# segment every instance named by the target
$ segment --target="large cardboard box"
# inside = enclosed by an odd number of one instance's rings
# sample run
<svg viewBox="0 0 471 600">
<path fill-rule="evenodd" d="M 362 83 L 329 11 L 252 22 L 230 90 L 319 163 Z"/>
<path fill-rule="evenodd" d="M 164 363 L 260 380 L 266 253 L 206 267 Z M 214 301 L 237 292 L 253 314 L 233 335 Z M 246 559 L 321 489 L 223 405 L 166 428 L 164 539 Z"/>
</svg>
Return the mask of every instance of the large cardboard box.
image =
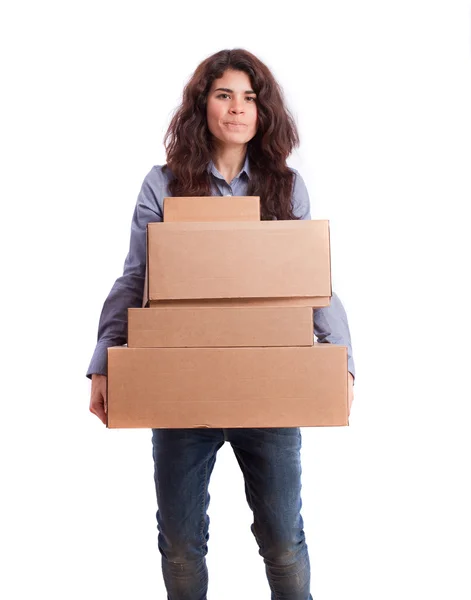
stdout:
<svg viewBox="0 0 471 600">
<path fill-rule="evenodd" d="M 107 427 L 112 428 L 198 428 L 328 426 L 348 425 L 347 392 L 347 349 L 343 346 L 317 343 L 310 347 L 230 348 L 137 348 L 115 347 L 108 349 L 108 400 Z"/>
<path fill-rule="evenodd" d="M 286 300 L 294 297 L 309 306 L 319 306 L 318 298 L 331 297 L 329 226 L 327 221 L 286 221 L 187 223 L 148 223 L 148 263 L 147 297 L 152 301 L 240 299 L 258 300 L 267 303 L 267 299 Z"/>
<path fill-rule="evenodd" d="M 311 307 L 290 307 L 268 308 L 248 306 L 243 308 L 227 306 L 193 308 L 181 307 L 147 308 L 128 308 L 128 348 L 167 347 L 233 347 L 256 346 L 312 346 L 314 338 L 313 329 L 313 312 Z"/>
<path fill-rule="evenodd" d="M 164 222 L 203 222 L 208 221 L 212 222 L 219 221 L 260 221 L 260 200 L 258 196 L 209 196 L 207 197 L 166 197 L 163 204 L 164 212 L 163 218 Z"/>
</svg>

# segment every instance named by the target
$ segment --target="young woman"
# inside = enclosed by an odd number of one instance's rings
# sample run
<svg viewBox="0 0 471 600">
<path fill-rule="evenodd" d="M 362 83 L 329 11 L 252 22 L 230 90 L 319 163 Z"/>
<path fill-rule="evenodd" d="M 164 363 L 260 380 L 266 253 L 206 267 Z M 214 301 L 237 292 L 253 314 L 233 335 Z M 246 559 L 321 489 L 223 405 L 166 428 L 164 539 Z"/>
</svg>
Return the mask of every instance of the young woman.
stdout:
<svg viewBox="0 0 471 600">
<path fill-rule="evenodd" d="M 270 71 L 258 58 L 246 51 L 238 49 L 218 52 L 200 63 L 184 90 L 182 103 L 172 120 L 164 140 L 167 153 L 167 165 L 154 167 L 144 180 L 132 219 L 130 248 L 125 263 L 123 275 L 117 279 L 104 305 L 99 324 L 98 343 L 87 374 L 92 380 L 90 410 L 105 423 L 106 367 L 107 347 L 126 343 L 127 308 L 142 306 L 146 256 L 146 224 L 163 218 L 163 198 L 167 196 L 260 195 L 262 219 L 310 219 L 309 196 L 300 174 L 287 166 L 286 160 L 299 141 L 295 124 L 285 106 L 280 88 Z M 246 498 L 254 516 L 252 529 L 265 564 L 273 600 L 310 600 L 310 567 L 301 514 L 301 470 L 300 459 L 301 437 L 299 428 L 267 428 L 263 429 L 153 429 L 154 475 L 158 507 L 157 516 L 162 569 L 169 600 L 206 600 L 208 580 L 206 561 L 209 519 L 207 512 L 209 501 L 208 486 L 218 450 L 226 441 L 230 442 L 245 479 Z M 314 332 L 320 341 L 348 346 L 349 390 L 349 410 L 351 405 L 354 368 L 347 317 L 339 298 L 333 293 L 329 308 L 314 309 Z"/>
</svg>

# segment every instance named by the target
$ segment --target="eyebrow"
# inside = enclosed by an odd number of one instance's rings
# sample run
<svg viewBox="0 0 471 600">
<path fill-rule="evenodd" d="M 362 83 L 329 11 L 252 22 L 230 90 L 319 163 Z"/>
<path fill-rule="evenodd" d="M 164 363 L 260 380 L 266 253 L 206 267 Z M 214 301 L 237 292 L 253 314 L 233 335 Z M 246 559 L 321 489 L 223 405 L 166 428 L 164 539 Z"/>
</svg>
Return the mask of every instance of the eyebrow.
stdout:
<svg viewBox="0 0 471 600">
<path fill-rule="evenodd" d="M 230 93 L 234 93 L 235 92 L 231 89 L 227 88 L 218 88 L 213 92 L 222 91 Z M 254 94 L 256 93 L 252 90 L 247 90 L 243 93 L 248 94 Z"/>
</svg>

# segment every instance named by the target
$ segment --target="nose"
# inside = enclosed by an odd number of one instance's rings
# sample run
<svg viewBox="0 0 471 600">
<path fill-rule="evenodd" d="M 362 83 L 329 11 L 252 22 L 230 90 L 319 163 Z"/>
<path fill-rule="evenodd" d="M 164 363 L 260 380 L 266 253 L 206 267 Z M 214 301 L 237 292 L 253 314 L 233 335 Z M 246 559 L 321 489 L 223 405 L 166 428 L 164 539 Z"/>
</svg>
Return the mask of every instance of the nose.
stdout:
<svg viewBox="0 0 471 600">
<path fill-rule="evenodd" d="M 229 111 L 232 114 L 238 114 L 243 113 L 243 100 L 236 97 L 232 99 L 231 105 Z"/>
</svg>

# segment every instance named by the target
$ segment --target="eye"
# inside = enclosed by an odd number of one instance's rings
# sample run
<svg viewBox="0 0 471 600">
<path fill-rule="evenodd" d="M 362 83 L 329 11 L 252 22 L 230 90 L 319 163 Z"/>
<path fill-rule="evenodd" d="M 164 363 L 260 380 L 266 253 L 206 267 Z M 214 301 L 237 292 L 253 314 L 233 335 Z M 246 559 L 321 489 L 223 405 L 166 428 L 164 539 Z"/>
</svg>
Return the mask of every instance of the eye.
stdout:
<svg viewBox="0 0 471 600">
<path fill-rule="evenodd" d="M 221 93 L 216 96 L 216 98 L 220 98 L 224 99 L 226 98 L 230 98 L 230 95 L 226 93 Z M 255 102 L 257 98 L 253 97 L 246 97 L 246 101 L 247 100 L 250 102 Z"/>
</svg>

